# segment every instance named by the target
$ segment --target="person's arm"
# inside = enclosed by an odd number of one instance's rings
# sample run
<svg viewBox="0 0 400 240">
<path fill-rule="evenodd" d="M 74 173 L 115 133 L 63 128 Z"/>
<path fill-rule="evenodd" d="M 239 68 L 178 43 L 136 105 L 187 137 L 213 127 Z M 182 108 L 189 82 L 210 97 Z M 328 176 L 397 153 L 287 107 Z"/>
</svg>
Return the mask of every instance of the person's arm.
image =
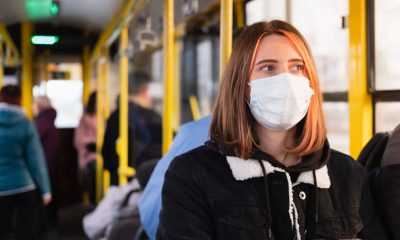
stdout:
<svg viewBox="0 0 400 240">
<path fill-rule="evenodd" d="M 91 131 L 87 129 L 93 127 L 91 126 L 87 123 L 86 124 L 83 116 L 78 126 L 75 130 L 74 139 L 74 144 L 76 149 L 81 152 L 87 152 L 87 145 L 92 143 L 96 144 L 95 139 L 94 140 L 92 134 L 88 134 L 88 132 L 92 132 Z"/>
<path fill-rule="evenodd" d="M 162 192 L 162 209 L 160 215 L 160 221 L 157 233 L 157 239 L 163 240 L 168 239 L 180 240 L 200 239 L 205 240 L 214 238 L 215 233 L 211 210 L 206 200 L 196 166 L 192 166 L 193 161 L 187 158 L 176 158 L 171 164 L 165 176 L 165 181 Z"/>
<path fill-rule="evenodd" d="M 117 141 L 117 140 L 119 136 L 119 119 L 118 115 L 119 113 L 118 111 L 113 113 L 107 121 L 102 149 L 102 153 L 104 164 L 104 168 L 110 171 L 110 172 L 114 172 L 116 173 L 118 169 L 118 155 L 116 151 Z"/>
<path fill-rule="evenodd" d="M 39 189 L 42 197 L 45 204 L 48 204 L 51 200 L 51 194 L 50 185 L 47 168 L 44 155 L 42 146 L 37 132 L 33 124 L 27 120 L 27 131 L 26 140 L 24 146 L 24 154 L 26 161 L 28 169 L 35 183 Z"/>
<path fill-rule="evenodd" d="M 367 179 L 367 175 L 365 171 L 362 171 L 363 186 L 360 209 L 359 208 L 361 219 L 362 219 L 363 227 L 362 231 L 357 236 L 362 239 L 372 239 L 370 240 L 378 239 L 383 240 L 387 239 L 386 234 L 383 229 L 378 215 L 375 209 L 374 203 L 370 192 Z"/>
</svg>

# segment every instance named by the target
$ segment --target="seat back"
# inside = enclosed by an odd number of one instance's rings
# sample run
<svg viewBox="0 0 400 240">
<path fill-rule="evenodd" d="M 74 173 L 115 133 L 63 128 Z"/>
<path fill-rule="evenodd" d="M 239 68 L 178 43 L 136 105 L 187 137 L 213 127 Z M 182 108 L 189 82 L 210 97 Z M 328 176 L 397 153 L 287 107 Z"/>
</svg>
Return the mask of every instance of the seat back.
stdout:
<svg viewBox="0 0 400 240">
<path fill-rule="evenodd" d="M 365 146 L 362 150 L 357 159 L 358 162 L 369 172 L 380 167 L 380 165 L 390 134 L 387 132 L 381 132 L 375 134 Z"/>
</svg>

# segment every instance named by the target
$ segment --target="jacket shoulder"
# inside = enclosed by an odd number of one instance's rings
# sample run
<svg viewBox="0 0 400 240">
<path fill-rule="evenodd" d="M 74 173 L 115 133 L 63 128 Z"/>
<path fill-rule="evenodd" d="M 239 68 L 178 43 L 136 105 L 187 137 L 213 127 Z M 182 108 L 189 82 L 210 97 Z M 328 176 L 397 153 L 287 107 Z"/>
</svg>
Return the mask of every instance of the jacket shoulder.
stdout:
<svg viewBox="0 0 400 240">
<path fill-rule="evenodd" d="M 217 152 L 204 145 L 203 145 L 175 157 L 172 161 L 168 169 L 168 171 L 176 173 L 180 172 L 184 174 L 193 173 L 199 174 L 200 172 L 204 173 L 200 175 L 203 175 L 206 171 L 207 175 L 208 175 L 215 171 L 221 167 L 221 165 L 228 164 L 224 161 L 225 157 Z"/>
<path fill-rule="evenodd" d="M 331 150 L 331 154 L 330 159 L 328 164 L 328 168 L 332 175 L 337 176 L 344 179 L 353 179 L 358 178 L 358 179 L 363 181 L 362 179 L 366 177 L 366 172 L 364 168 L 355 160 L 350 156 L 341 152 L 335 150 Z"/>
<path fill-rule="evenodd" d="M 188 164 L 192 165 L 192 164 L 196 165 L 200 165 L 210 161 L 214 161 L 214 159 L 218 159 L 223 158 L 223 156 L 217 152 L 204 145 L 197 147 L 182 154 L 175 157 L 175 158 L 172 162 L 172 164 L 181 164 L 185 165 Z"/>
</svg>

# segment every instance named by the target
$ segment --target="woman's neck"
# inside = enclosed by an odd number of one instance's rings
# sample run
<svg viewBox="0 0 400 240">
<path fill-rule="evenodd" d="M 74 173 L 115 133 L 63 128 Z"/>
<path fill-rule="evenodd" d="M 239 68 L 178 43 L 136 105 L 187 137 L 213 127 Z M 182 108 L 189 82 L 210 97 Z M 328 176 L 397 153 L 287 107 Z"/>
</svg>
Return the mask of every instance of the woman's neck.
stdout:
<svg viewBox="0 0 400 240">
<path fill-rule="evenodd" d="M 271 155 L 278 161 L 287 167 L 294 165 L 298 163 L 298 156 L 289 153 L 284 149 L 286 149 L 294 144 L 294 138 L 296 129 L 295 127 L 285 131 L 278 131 L 280 132 L 272 131 L 264 127 L 259 124 L 257 124 L 256 128 L 259 141 L 259 146 L 261 150 Z"/>
</svg>

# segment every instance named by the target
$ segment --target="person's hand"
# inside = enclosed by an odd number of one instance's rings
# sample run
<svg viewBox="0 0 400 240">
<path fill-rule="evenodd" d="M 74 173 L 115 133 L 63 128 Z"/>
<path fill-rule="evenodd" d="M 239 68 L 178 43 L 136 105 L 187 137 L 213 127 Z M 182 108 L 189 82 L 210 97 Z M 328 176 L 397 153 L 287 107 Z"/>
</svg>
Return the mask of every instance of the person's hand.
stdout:
<svg viewBox="0 0 400 240">
<path fill-rule="evenodd" d="M 45 194 L 42 198 L 44 206 L 45 205 L 51 204 L 49 203 L 52 201 L 52 197 L 51 194 Z"/>
</svg>

